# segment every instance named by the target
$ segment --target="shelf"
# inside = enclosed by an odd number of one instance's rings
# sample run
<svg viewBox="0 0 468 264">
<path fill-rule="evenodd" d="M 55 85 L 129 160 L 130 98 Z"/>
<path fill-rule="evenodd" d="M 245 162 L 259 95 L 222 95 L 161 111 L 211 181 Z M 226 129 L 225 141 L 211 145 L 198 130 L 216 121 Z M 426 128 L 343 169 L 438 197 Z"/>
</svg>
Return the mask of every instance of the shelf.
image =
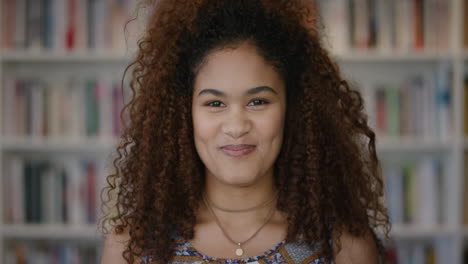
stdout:
<svg viewBox="0 0 468 264">
<path fill-rule="evenodd" d="M 468 153 L 468 136 L 458 134 L 463 127 L 464 109 L 465 75 L 468 71 L 468 48 L 463 47 L 464 17 L 464 7 L 468 2 L 461 0 L 440 2 L 451 2 L 449 16 L 443 16 L 444 10 L 436 10 L 439 18 L 447 22 L 447 31 L 441 32 L 440 28 L 433 30 L 430 23 L 420 32 L 433 34 L 437 38 L 423 43 L 430 47 L 445 47 L 449 49 L 432 49 L 401 51 L 378 49 L 367 50 L 350 48 L 341 54 L 332 53 L 332 58 L 339 66 L 344 78 L 361 91 L 363 96 L 370 100 L 373 112 L 368 115 L 373 116 L 377 113 L 374 87 L 381 84 L 398 87 L 414 75 L 423 76 L 425 85 L 436 80 L 451 83 L 450 98 L 450 120 L 454 137 L 445 138 L 433 137 L 414 136 L 394 137 L 377 136 L 376 150 L 383 169 L 390 168 L 407 166 L 417 170 L 430 168 L 425 165 L 434 160 L 441 161 L 443 184 L 439 197 L 442 201 L 437 209 L 437 215 L 443 214 L 443 225 L 394 224 L 390 233 L 391 240 L 406 251 L 408 255 L 415 256 L 420 246 L 436 249 L 447 263 L 462 263 L 463 246 L 468 246 L 468 227 L 458 223 L 463 213 L 458 210 L 467 205 L 463 199 L 465 191 L 461 185 L 465 178 L 465 152 Z M 119 55 L 86 50 L 71 53 L 52 51 L 46 52 L 39 50 L 22 50 L 14 51 L 0 50 L 0 75 L 5 77 L 32 78 L 43 79 L 54 86 L 53 80 L 57 77 L 64 79 L 56 82 L 57 87 L 69 79 L 89 76 L 108 79 L 122 77 L 122 69 L 133 60 L 135 53 L 130 48 Z M 44 159 L 61 166 L 61 158 L 69 155 L 70 161 L 88 160 L 96 160 L 96 173 L 113 171 L 111 160 L 104 160 L 105 155 L 114 154 L 121 139 L 99 137 L 91 139 L 85 137 L 61 138 L 28 138 L 0 136 L 0 170 L 6 172 L 11 168 L 20 168 L 7 164 L 12 160 L 23 166 L 29 160 Z M 86 243 L 94 247 L 104 240 L 96 224 L 85 225 L 61 224 L 5 224 L 5 209 L 0 211 L 0 239 L 0 262 L 4 261 L 6 253 L 10 253 L 7 247 L 10 242 L 23 242 L 27 245 L 41 245 L 45 242 L 72 243 Z M 342 24 L 342 29 L 330 31 L 331 41 L 333 32 L 349 32 L 349 22 L 332 16 L 330 22 L 335 26 Z M 0 184 L 13 182 L 18 186 L 16 179 L 3 172 L 0 176 Z M 412 32 L 405 30 L 400 22 L 386 28 L 387 33 L 396 29 L 400 33 Z M 348 5 L 338 11 L 337 4 L 330 3 L 330 12 L 345 11 L 349 14 Z M 402 46 L 409 39 L 397 39 L 400 43 L 391 43 L 396 46 Z M 1 199 L 0 207 L 7 208 L 9 200 Z M 445 63 L 450 67 L 451 74 L 446 76 L 444 67 Z M 350 39 L 351 35 L 337 38 L 341 43 Z M 443 77 L 433 75 L 438 71 L 444 71 Z M 384 44 L 386 39 L 378 39 L 377 45 Z M 49 178 L 38 183 L 44 183 L 49 184 Z M 417 172 L 424 176 L 428 171 Z M 408 14 L 398 15 L 406 19 Z M 71 165 L 65 169 L 76 169 Z M 445 34 L 436 34 L 450 32 L 445 39 Z M 434 183 L 431 178 L 431 184 L 421 184 L 427 186 Z M 411 120 L 417 123 L 422 120 Z M 390 97 L 385 93 L 386 100 Z M 404 200 L 405 206 L 410 206 Z M 423 95 L 422 100 L 428 99 Z M 390 98 L 386 103 L 394 100 Z M 326 3 L 332 1 L 320 1 Z"/>
<path fill-rule="evenodd" d="M 377 151 L 382 152 L 431 152 L 450 151 L 451 147 L 453 146 L 453 142 L 449 140 L 445 140 L 423 139 L 419 139 L 412 137 L 392 138 L 378 137 L 377 146 Z"/>
<path fill-rule="evenodd" d="M 54 225 L 50 224 L 19 224 L 9 225 L 7 224 L 2 226 L 2 235 L 7 238 L 22 239 L 83 239 L 96 240 L 101 239 L 103 235 L 98 231 L 96 226 L 92 225 L 86 226 L 81 226 L 61 224 Z M 402 226 L 394 225 L 390 233 L 390 237 L 397 239 L 414 239 L 431 238 L 443 236 L 452 236 L 458 234 L 457 229 L 453 228 L 439 227 L 432 227 Z M 468 228 L 464 227 L 462 234 L 466 237 L 468 236 Z"/>
<path fill-rule="evenodd" d="M 130 56 L 111 54 L 103 55 L 102 52 L 62 53 L 58 53 L 43 51 L 2 51 L 1 54 L 0 59 L 5 62 L 94 62 L 98 61 L 119 62 L 128 62 L 131 58 Z M 456 56 L 443 51 L 439 53 L 433 52 L 407 53 L 396 53 L 369 51 L 351 51 L 345 54 L 336 54 L 332 56 L 341 62 L 434 62 L 453 59 Z M 468 52 L 464 52 L 465 59 L 468 59 Z"/>
<path fill-rule="evenodd" d="M 62 54 L 42 52 L 1 52 L 4 53 L 0 56 L 1 62 L 12 63 L 31 63 L 35 62 L 48 63 L 56 63 L 63 62 L 61 63 L 80 62 L 86 63 L 89 62 L 98 62 L 121 63 L 126 63 L 130 61 L 131 57 L 123 55 L 114 55 L 112 54 L 104 55 L 101 53 L 72 53 L 68 54 L 66 53 Z"/>
<path fill-rule="evenodd" d="M 460 232 L 455 228 L 450 228 L 441 226 L 429 227 L 421 227 L 414 225 L 394 225 L 390 233 L 390 236 L 395 239 L 413 239 L 434 238 L 444 236 L 453 236 Z"/>
<path fill-rule="evenodd" d="M 77 139 L 73 138 L 55 139 L 52 140 L 48 139 L 15 138 L 3 137 L 0 142 L 0 149 L 7 151 L 18 151 L 51 152 L 98 152 L 107 151 L 117 146 L 118 140 L 116 139 Z M 384 138 L 377 143 L 377 152 L 432 152 L 449 151 L 453 145 L 453 142 L 447 141 L 420 140 L 413 138 L 389 139 Z M 465 147 L 468 147 L 468 141 L 465 141 Z"/>
<path fill-rule="evenodd" d="M 74 138 L 52 139 L 54 140 L 40 138 L 36 139 L 26 138 L 16 138 L 2 137 L 0 143 L 0 149 L 4 151 L 27 152 L 76 152 L 80 153 L 85 152 L 106 152 L 116 147 L 118 143 L 118 139 L 78 139 Z"/>
<path fill-rule="evenodd" d="M 14 239 L 60 239 L 65 240 L 69 239 L 88 240 L 98 240 L 102 239 L 102 234 L 100 233 L 95 225 L 83 226 L 60 224 L 55 225 L 51 224 L 14 224 L 12 225 L 3 225 L 1 230 L 2 234 L 5 238 Z"/>
<path fill-rule="evenodd" d="M 385 63 L 392 62 L 423 62 L 425 63 L 430 62 L 434 62 L 434 63 L 445 60 L 450 60 L 454 58 L 454 56 L 446 52 L 446 53 L 423 52 L 419 53 L 386 53 L 367 51 L 352 51 L 345 54 L 338 54 L 333 56 L 339 61 L 345 63 L 352 62 L 370 62 L 368 63 L 379 62 Z"/>
</svg>

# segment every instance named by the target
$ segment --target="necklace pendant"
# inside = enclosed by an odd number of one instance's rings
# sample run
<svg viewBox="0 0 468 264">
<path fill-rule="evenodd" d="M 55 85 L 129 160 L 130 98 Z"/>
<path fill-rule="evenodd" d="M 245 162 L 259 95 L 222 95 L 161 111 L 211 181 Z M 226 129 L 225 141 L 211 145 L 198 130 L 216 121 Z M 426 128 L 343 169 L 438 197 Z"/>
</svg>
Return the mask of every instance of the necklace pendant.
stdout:
<svg viewBox="0 0 468 264">
<path fill-rule="evenodd" d="M 243 249 L 241 247 L 241 243 L 238 243 L 238 247 L 235 252 L 236 252 L 237 257 L 238 256 L 242 256 L 244 253 Z"/>
</svg>

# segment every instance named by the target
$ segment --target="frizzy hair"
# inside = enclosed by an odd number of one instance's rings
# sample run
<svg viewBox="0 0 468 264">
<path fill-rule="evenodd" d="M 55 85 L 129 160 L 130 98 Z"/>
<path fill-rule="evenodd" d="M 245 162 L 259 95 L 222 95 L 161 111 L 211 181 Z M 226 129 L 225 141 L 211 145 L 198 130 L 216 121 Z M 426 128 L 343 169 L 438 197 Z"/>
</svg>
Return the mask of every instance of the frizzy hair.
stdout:
<svg viewBox="0 0 468 264">
<path fill-rule="evenodd" d="M 375 134 L 368 124 L 361 95 L 342 78 L 338 67 L 322 44 L 316 15 L 310 2 L 302 0 L 158 0 L 147 5 L 152 10 L 144 36 L 138 42 L 138 54 L 126 71 L 132 70 L 130 86 L 133 95 L 122 111 L 128 116 L 114 162 L 115 172 L 107 176 L 108 185 L 103 191 L 104 208 L 111 208 L 116 212 L 105 214 L 101 223 L 103 227 L 111 227 L 117 233 L 129 233 L 130 239 L 123 255 L 128 263 L 135 263 L 141 256 L 149 256 L 157 263 L 169 263 L 174 247 L 173 234 L 177 233 L 187 239 L 194 238 L 195 213 L 201 200 L 204 186 L 204 166 L 197 154 L 194 143 L 191 113 L 191 96 L 194 78 L 207 55 L 214 50 L 233 47 L 245 42 L 252 44 L 266 61 L 272 64 L 285 81 L 287 104 L 283 144 L 275 165 L 274 183 L 279 192 L 277 208 L 287 214 L 288 230 L 286 241 L 293 241 L 301 237 L 309 244 L 320 243 L 324 257 L 331 260 L 334 254 L 330 241 L 336 242 L 345 230 L 355 236 L 365 236 L 370 230 L 383 256 L 383 246 L 375 231 L 380 228 L 387 238 L 391 226 L 386 209 L 382 203 L 383 181 L 375 144 Z"/>
</svg>

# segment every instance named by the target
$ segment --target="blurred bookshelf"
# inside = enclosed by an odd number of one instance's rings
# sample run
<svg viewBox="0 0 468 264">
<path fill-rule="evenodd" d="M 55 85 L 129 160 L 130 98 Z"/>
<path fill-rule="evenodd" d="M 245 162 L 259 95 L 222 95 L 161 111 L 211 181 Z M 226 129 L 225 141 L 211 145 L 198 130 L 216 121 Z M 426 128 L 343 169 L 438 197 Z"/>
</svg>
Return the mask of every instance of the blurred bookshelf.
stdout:
<svg viewBox="0 0 468 264">
<path fill-rule="evenodd" d="M 116 116 L 126 95 L 119 92 L 121 75 L 132 54 L 132 40 L 138 37 L 130 34 L 127 41 L 123 38 L 123 26 L 133 10 L 130 1 L 76 0 L 57 1 L 49 0 L 0 0 L 0 15 L 2 30 L 0 37 L 0 129 L 0 263 L 16 263 L 33 258 L 34 263 L 52 263 L 51 259 L 58 255 L 58 263 L 71 263 L 71 259 L 81 263 L 99 263 L 101 237 L 96 226 L 99 204 L 98 193 L 109 165 L 109 155 L 117 144 L 121 127 Z M 327 36 L 329 48 L 342 68 L 344 76 L 362 91 L 370 122 L 378 134 L 377 146 L 387 188 L 385 197 L 393 224 L 391 235 L 395 243 L 389 246 L 388 263 L 467 263 L 468 233 L 468 79 L 468 2 L 464 0 L 314 0 L 326 26 L 323 33 Z"/>
<path fill-rule="evenodd" d="M 111 157 L 118 143 L 122 129 L 119 114 L 128 96 L 127 84 L 121 87 L 122 74 L 134 54 L 138 37 L 144 24 L 144 18 L 140 17 L 130 23 L 126 23 L 136 16 L 136 1 L 124 0 L 39 0 L 0 0 L 1 42 L 0 57 L 0 195 L 0 263 L 99 263 L 103 238 L 97 227 L 97 222 L 100 216 L 100 189 L 104 186 L 105 176 L 112 170 Z"/>
<path fill-rule="evenodd" d="M 315 4 L 319 10 L 320 18 L 324 25 L 321 32 L 325 37 L 324 44 L 334 55 L 335 61 L 340 65 L 343 76 L 362 92 L 370 123 L 377 134 L 377 149 L 382 166 L 385 186 L 385 199 L 393 226 L 391 232 L 392 241 L 388 245 L 387 263 L 468 263 L 467 251 L 468 245 L 468 51 L 468 0 L 333 0 L 316 0 Z"/>
<path fill-rule="evenodd" d="M 110 63 L 113 62 L 122 64 L 129 61 L 130 57 L 123 55 L 122 56 L 116 55 L 104 55 L 98 52 L 91 53 L 87 53 L 83 52 L 82 53 L 66 54 L 56 54 L 52 52 L 48 53 L 34 52 L 11 52 L 0 57 L 5 63 L 33 63 L 31 62 L 52 63 L 60 62 L 69 63 L 69 62 L 76 63 L 82 62 L 85 63 L 101 63 L 106 62 Z"/>
</svg>

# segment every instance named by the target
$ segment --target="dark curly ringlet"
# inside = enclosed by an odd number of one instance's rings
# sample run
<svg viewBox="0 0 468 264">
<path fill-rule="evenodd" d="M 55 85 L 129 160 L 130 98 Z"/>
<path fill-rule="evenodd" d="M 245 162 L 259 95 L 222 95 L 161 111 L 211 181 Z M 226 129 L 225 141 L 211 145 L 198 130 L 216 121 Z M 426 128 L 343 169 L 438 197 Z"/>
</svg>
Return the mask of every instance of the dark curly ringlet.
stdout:
<svg viewBox="0 0 468 264">
<path fill-rule="evenodd" d="M 317 26 L 317 19 L 310 3 L 304 0 L 159 0 L 147 6 L 153 10 L 146 33 L 138 42 L 139 50 L 135 59 L 125 71 L 132 69 L 131 87 L 132 97 L 121 113 L 128 115 L 129 121 L 124 130 L 114 163 L 115 172 L 107 177 L 108 186 L 104 190 L 104 208 L 115 207 L 116 213 L 104 215 L 101 225 L 114 227 L 116 233 L 129 232 L 130 240 L 123 256 L 131 264 L 142 256 L 152 256 L 156 264 L 170 261 L 174 245 L 171 234 L 175 232 L 188 239 L 193 239 L 196 220 L 195 211 L 199 204 L 204 186 L 204 166 L 197 154 L 194 143 L 191 114 L 192 90 L 195 76 L 209 54 L 216 50 L 236 47 L 246 42 L 255 46 L 260 55 L 276 69 L 286 82 L 287 105 L 283 144 L 275 166 L 275 186 L 279 190 L 278 209 L 287 213 L 288 228 L 287 241 L 293 241 L 301 236 L 310 244 L 320 243 L 325 257 L 332 260 L 333 254 L 329 241 L 337 242 L 344 229 L 356 236 L 364 236 L 370 229 L 383 255 L 383 246 L 375 232 L 380 226 L 387 238 L 390 226 L 386 210 L 382 203 L 383 185 L 380 166 L 375 147 L 375 134 L 368 125 L 361 95 L 342 78 L 338 68 L 322 45 Z M 329 232 L 332 225 L 334 233 Z"/>
</svg>

